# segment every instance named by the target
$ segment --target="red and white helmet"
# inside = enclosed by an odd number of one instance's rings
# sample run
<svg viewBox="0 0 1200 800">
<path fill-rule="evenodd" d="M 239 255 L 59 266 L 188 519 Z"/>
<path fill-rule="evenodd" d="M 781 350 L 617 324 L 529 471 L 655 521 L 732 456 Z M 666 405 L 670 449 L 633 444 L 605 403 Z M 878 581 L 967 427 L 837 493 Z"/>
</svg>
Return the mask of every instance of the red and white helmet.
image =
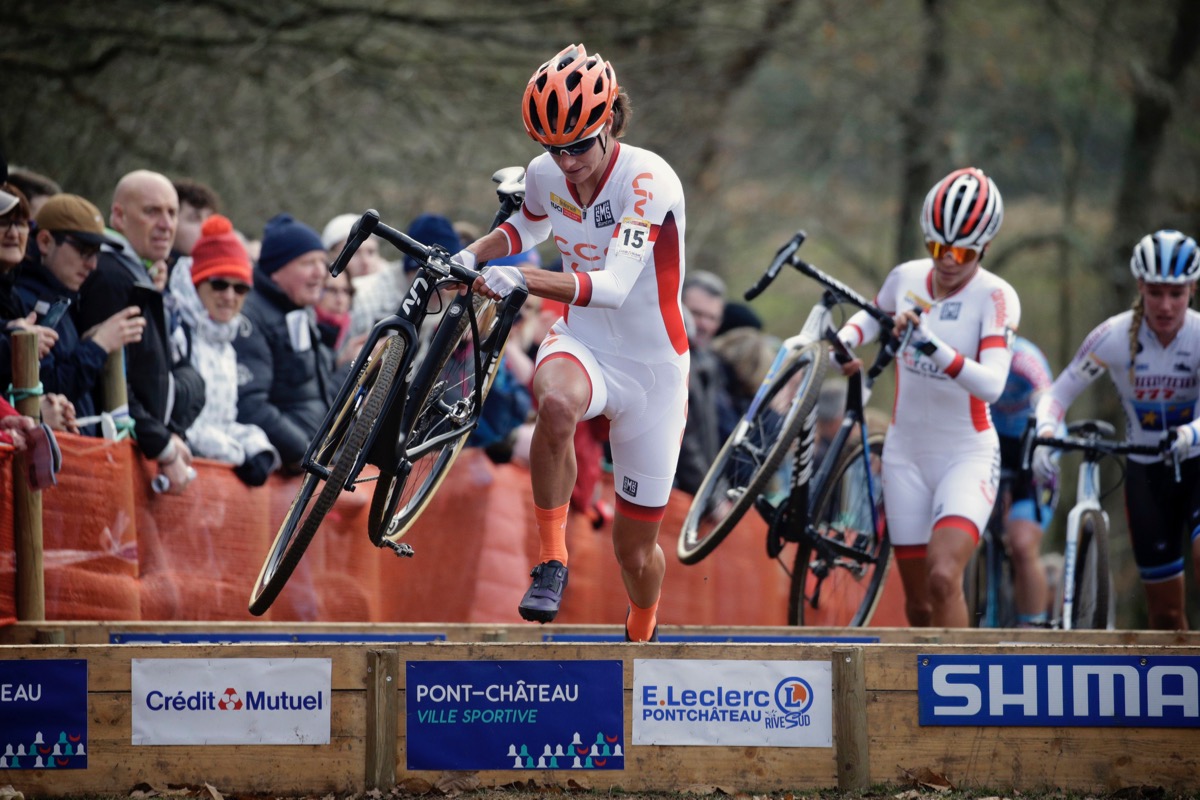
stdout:
<svg viewBox="0 0 1200 800">
<path fill-rule="evenodd" d="M 978 168 L 970 167 L 954 171 L 935 184 L 925 198 L 921 219 L 922 229 L 927 240 L 950 246 L 980 249 L 990 241 L 999 230 L 1003 217 L 1003 202 L 995 183 Z"/>
<path fill-rule="evenodd" d="M 610 117 L 619 88 L 613 67 L 597 54 L 589 56 L 583 45 L 570 45 L 538 68 L 528 82 L 522 101 L 523 120 L 528 134 L 542 145 L 563 146 L 598 134 Z"/>
</svg>

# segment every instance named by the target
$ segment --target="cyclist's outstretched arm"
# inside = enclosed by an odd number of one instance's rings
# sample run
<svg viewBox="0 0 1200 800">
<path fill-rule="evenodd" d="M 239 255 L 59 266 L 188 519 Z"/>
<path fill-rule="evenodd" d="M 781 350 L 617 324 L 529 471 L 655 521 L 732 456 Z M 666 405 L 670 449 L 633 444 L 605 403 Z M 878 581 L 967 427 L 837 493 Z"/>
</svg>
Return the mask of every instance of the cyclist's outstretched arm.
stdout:
<svg viewBox="0 0 1200 800">
<path fill-rule="evenodd" d="M 1040 397 L 1035 408 L 1035 431 L 1040 435 L 1053 435 L 1054 430 L 1062 423 L 1071 404 L 1089 385 L 1108 370 L 1108 360 L 1111 356 L 1110 351 L 1125 345 L 1114 338 L 1113 319 L 1108 319 L 1088 335 L 1072 360 L 1048 389 Z"/>
</svg>

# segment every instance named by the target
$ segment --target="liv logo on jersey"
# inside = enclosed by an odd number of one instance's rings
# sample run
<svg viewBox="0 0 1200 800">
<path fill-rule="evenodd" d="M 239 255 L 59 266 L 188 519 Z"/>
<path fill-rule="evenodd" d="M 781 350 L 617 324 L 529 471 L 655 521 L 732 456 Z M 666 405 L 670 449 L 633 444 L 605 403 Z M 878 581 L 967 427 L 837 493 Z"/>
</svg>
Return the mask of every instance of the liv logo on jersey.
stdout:
<svg viewBox="0 0 1200 800">
<path fill-rule="evenodd" d="M 1184 656 L 1022 655 L 981 656 L 919 655 L 918 660 L 919 721 L 921 725 L 1200 727 L 1200 658 Z"/>
</svg>

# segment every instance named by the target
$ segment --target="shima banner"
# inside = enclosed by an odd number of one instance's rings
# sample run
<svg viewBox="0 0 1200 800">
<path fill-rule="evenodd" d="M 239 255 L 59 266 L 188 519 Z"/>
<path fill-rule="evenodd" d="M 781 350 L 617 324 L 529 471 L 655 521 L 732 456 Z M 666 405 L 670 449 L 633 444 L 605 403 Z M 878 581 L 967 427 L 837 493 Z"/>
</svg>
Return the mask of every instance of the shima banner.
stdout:
<svg viewBox="0 0 1200 800">
<path fill-rule="evenodd" d="M 281 744 L 306 745 L 329 744 L 330 736 L 331 659 L 133 659 L 132 664 L 132 745 Z"/>
<path fill-rule="evenodd" d="M 0 660 L 0 742 L 4 747 L 0 758 L 0 769 L 83 769 L 87 767 L 87 662 L 83 660 Z"/>
<path fill-rule="evenodd" d="M 1149 654 L 1137 655 L 921 655 L 917 656 L 919 720 L 921 725 L 1026 726 L 1200 727 L 1200 657 Z"/>
<path fill-rule="evenodd" d="M 621 661 L 419 661 L 406 664 L 407 768 L 411 770 L 619 770 L 624 768 L 623 674 Z"/>
<path fill-rule="evenodd" d="M 829 661 L 658 660 L 634 659 L 633 744 L 799 747 L 832 747 L 832 681 Z"/>
</svg>

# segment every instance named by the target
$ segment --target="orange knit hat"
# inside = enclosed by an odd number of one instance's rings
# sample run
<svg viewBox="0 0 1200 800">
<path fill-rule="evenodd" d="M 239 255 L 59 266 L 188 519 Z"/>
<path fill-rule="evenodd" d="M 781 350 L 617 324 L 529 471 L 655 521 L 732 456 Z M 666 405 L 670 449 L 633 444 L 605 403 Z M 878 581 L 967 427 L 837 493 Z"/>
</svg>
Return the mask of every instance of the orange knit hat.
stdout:
<svg viewBox="0 0 1200 800">
<path fill-rule="evenodd" d="M 216 278 L 234 279 L 252 285 L 252 271 L 248 256 L 229 219 L 219 214 L 213 214 L 202 224 L 201 235 L 194 245 L 192 253 L 192 280 L 194 285 Z"/>
</svg>

